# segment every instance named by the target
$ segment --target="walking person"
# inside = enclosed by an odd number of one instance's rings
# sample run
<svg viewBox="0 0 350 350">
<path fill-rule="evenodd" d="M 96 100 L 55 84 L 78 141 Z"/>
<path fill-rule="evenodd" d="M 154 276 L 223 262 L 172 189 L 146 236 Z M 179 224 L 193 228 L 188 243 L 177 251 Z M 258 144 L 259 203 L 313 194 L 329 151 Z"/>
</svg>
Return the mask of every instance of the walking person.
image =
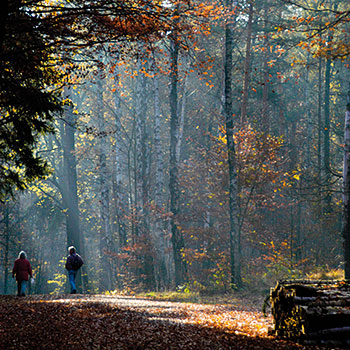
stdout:
<svg viewBox="0 0 350 350">
<path fill-rule="evenodd" d="M 13 279 L 16 275 L 17 287 L 17 295 L 20 296 L 25 296 L 26 289 L 29 278 L 29 275 L 31 279 L 32 277 L 32 271 L 30 263 L 27 259 L 25 251 L 21 251 L 18 256 L 18 259 L 15 260 L 12 272 L 12 275 Z"/>
<path fill-rule="evenodd" d="M 76 275 L 78 271 L 84 263 L 80 255 L 76 253 L 76 250 L 74 246 L 70 246 L 68 249 L 69 254 L 66 261 L 65 267 L 68 271 L 69 282 L 70 284 L 71 290 L 71 294 L 75 294 L 77 293 L 75 281 Z"/>
</svg>

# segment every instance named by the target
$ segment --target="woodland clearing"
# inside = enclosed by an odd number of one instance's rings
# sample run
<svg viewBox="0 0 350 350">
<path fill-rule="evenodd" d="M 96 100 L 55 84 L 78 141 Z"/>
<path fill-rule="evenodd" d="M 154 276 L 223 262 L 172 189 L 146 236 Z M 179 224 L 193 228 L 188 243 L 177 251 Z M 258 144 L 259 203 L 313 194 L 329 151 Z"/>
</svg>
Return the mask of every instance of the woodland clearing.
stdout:
<svg viewBox="0 0 350 350">
<path fill-rule="evenodd" d="M 250 300 L 235 300 L 227 304 L 209 304 L 173 302 L 144 297 L 116 295 L 78 295 L 34 295 L 26 297 L 0 296 L 0 349 L 23 349 L 48 350 L 73 349 L 77 350 L 120 349 L 136 350 L 147 349 L 252 349 L 321 349 L 317 347 L 305 346 L 268 336 L 268 328 L 273 326 L 271 315 L 265 317 L 260 310 L 262 306 Z"/>
</svg>

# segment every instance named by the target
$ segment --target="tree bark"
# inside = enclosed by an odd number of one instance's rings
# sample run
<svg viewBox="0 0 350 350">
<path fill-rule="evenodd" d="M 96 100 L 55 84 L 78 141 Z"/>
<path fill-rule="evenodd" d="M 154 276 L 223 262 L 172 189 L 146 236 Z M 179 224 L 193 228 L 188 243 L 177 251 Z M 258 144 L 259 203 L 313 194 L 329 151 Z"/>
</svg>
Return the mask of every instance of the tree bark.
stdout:
<svg viewBox="0 0 350 350">
<path fill-rule="evenodd" d="M 144 115 L 145 111 L 143 109 L 144 94 L 143 85 L 144 76 L 141 72 L 141 60 L 140 57 L 137 61 L 137 70 L 138 74 L 136 78 L 136 113 L 135 136 L 136 167 L 135 168 L 135 196 L 136 216 L 135 231 L 137 237 L 141 235 L 145 228 L 142 225 L 144 206 L 143 199 L 143 165 L 144 161 L 143 146 L 143 142 L 144 122 Z"/>
<path fill-rule="evenodd" d="M 170 72 L 170 110 L 171 114 L 170 119 L 170 165 L 169 174 L 170 210 L 172 215 L 170 221 L 172 237 L 175 273 L 175 285 L 177 286 L 183 284 L 186 278 L 187 270 L 186 262 L 182 259 L 182 251 L 184 248 L 184 241 L 182 233 L 178 228 L 177 221 L 177 216 L 179 213 L 179 199 L 178 164 L 176 154 L 176 147 L 178 143 L 179 131 L 179 122 L 177 106 L 178 106 L 178 64 L 179 46 L 177 28 L 174 28 L 171 40 L 170 59 L 171 63 Z"/>
<path fill-rule="evenodd" d="M 331 204 L 330 183 L 330 175 L 331 177 L 330 170 L 330 86 L 331 80 L 330 82 L 331 72 L 331 59 L 328 57 L 326 61 L 325 76 L 325 84 L 324 107 L 324 128 L 323 126 L 324 140 L 323 164 L 325 179 L 325 189 L 326 193 L 325 202 L 325 212 L 329 212 Z"/>
<path fill-rule="evenodd" d="M 180 162 L 181 148 L 183 137 L 184 128 L 186 111 L 187 94 L 188 76 L 187 66 L 189 65 L 187 61 L 189 59 L 185 57 L 184 60 L 183 65 L 185 65 L 186 69 L 184 73 L 185 75 L 183 79 L 182 93 L 181 104 L 178 109 L 180 111 L 179 116 L 179 130 L 177 143 L 176 148 L 176 156 L 177 162 Z"/>
<path fill-rule="evenodd" d="M 269 38 L 268 27 L 269 5 L 269 0 L 265 0 L 264 9 L 264 52 L 263 75 L 263 85 L 262 108 L 262 126 L 264 133 L 269 133 L 270 127 L 270 121 L 268 108 L 269 76 L 269 69 L 268 65 L 269 55 Z"/>
<path fill-rule="evenodd" d="M 159 87 L 158 74 L 153 78 L 154 88 L 154 143 L 156 162 L 156 173 L 155 196 L 156 215 L 155 220 L 153 238 L 154 236 L 155 260 L 155 270 L 156 286 L 158 290 L 163 290 L 169 286 L 169 275 L 166 267 L 165 258 L 164 222 L 161 215 L 164 211 L 164 200 L 163 196 L 164 182 L 164 171 L 163 154 L 161 140 L 161 118 L 159 94 Z"/>
<path fill-rule="evenodd" d="M 350 280 L 350 86 L 349 88 L 347 106 L 345 115 L 344 138 L 344 153 L 343 176 L 343 227 L 342 231 L 344 251 L 344 259 L 345 279 Z"/>
<path fill-rule="evenodd" d="M 96 114 L 98 119 L 99 142 L 99 181 L 101 197 L 100 198 L 100 264 L 103 272 L 100 277 L 100 288 L 103 290 L 112 290 L 114 282 L 114 277 L 112 271 L 112 262 L 109 254 L 113 251 L 113 246 L 110 221 L 110 207 L 109 205 L 110 201 L 109 176 L 107 166 L 107 159 L 106 154 L 110 153 L 107 149 L 106 135 L 104 115 L 103 86 L 103 77 L 98 77 L 96 86 L 97 88 L 96 94 L 97 100 L 96 104 L 97 108 Z"/>
<path fill-rule="evenodd" d="M 138 237 L 142 236 L 143 241 L 145 244 L 144 258 L 144 263 L 142 269 L 144 277 L 145 287 L 149 290 L 153 290 L 155 285 L 154 270 L 154 264 L 152 250 L 152 245 L 150 241 L 149 202 L 149 196 L 148 192 L 149 188 L 149 155 L 147 127 L 147 108 L 146 97 L 147 84 L 144 73 L 146 67 L 141 65 L 141 58 L 137 60 L 138 74 L 136 84 L 137 95 L 136 124 L 136 189 L 137 199 L 136 203 L 137 213 L 137 235 Z"/>
<path fill-rule="evenodd" d="M 83 241 L 80 229 L 79 206 L 78 202 L 77 181 L 77 175 L 75 151 L 75 137 L 76 119 L 71 106 L 67 106 L 65 113 L 65 121 L 63 129 L 63 154 L 64 176 L 63 193 L 62 191 L 63 202 L 66 209 L 66 219 L 67 241 L 68 246 L 72 245 L 76 247 L 78 253 L 82 255 L 85 260 L 88 260 L 84 253 L 84 248 Z M 87 293 L 88 287 L 88 277 L 84 265 L 80 270 L 83 277 L 83 285 L 81 283 L 80 273 L 77 279 L 77 284 L 78 288 L 82 286 L 83 291 Z M 65 90 L 65 96 L 66 98 L 70 97 L 69 91 Z"/>
<path fill-rule="evenodd" d="M 116 137 L 115 146 L 115 189 L 114 193 L 116 222 L 116 227 L 118 234 L 119 248 L 125 247 L 127 243 L 127 239 L 126 226 L 124 220 L 125 211 L 126 203 L 124 200 L 124 195 L 122 179 L 123 178 L 122 167 L 123 160 L 122 153 L 123 135 L 122 130 L 121 115 L 121 102 L 120 95 L 118 87 L 119 83 L 118 75 L 115 73 L 115 87 L 116 91 L 114 93 L 115 117 L 115 126 L 116 130 L 115 139 Z"/>
<path fill-rule="evenodd" d="M 305 92 L 305 109 L 307 129 L 306 150 L 306 163 L 307 169 L 309 169 L 311 165 L 311 149 L 312 131 L 311 110 L 309 102 L 310 90 L 309 72 L 310 70 L 310 57 L 309 59 L 310 54 L 308 52 L 307 56 L 307 60 L 305 76 L 305 85 L 306 83 Z"/>
<path fill-rule="evenodd" d="M 9 264 L 9 257 L 8 259 L 9 251 L 10 230 L 9 219 L 9 202 L 10 201 L 6 200 L 4 206 L 4 215 L 5 235 L 4 258 L 4 290 L 3 292 L 5 295 L 8 294 L 8 286 Z"/>
<path fill-rule="evenodd" d="M 241 124 L 245 122 L 247 117 L 247 110 L 249 91 L 250 74 L 251 52 L 252 30 L 254 7 L 253 1 L 251 0 L 249 4 L 249 14 L 247 26 L 247 35 L 245 55 L 244 70 L 243 92 L 242 96 L 241 113 Z"/>
<path fill-rule="evenodd" d="M 224 109 L 226 124 L 226 130 L 228 159 L 229 181 L 229 202 L 230 224 L 229 236 L 231 277 L 231 282 L 232 288 L 239 288 L 241 285 L 240 259 L 239 254 L 240 247 L 238 246 L 239 242 L 238 231 L 238 215 L 237 190 L 237 168 L 234 137 L 233 107 L 232 102 L 233 98 L 232 93 L 232 61 L 233 39 L 233 17 L 231 14 L 237 2 L 232 3 L 231 1 L 227 0 L 226 7 L 230 14 L 225 24 L 225 45 L 224 68 Z"/>
<path fill-rule="evenodd" d="M 322 197 L 322 134 L 322 81 L 323 63 L 323 59 L 320 55 L 318 62 L 318 92 L 317 125 L 317 158 L 316 181 L 316 186 L 319 188 L 316 194 L 317 198 L 317 215 L 319 223 L 317 227 L 317 237 L 319 237 L 318 241 L 318 245 L 320 249 L 316 249 L 315 256 L 316 265 L 319 265 L 322 257 L 323 247 L 324 246 L 323 241 L 324 234 L 323 233 L 323 225 L 322 220 L 323 220 Z"/>
</svg>

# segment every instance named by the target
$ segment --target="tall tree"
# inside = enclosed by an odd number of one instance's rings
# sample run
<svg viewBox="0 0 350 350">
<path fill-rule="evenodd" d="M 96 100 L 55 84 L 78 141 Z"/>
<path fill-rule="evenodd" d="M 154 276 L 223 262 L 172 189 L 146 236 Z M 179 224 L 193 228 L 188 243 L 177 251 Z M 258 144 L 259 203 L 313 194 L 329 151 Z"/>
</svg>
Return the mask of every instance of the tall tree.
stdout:
<svg viewBox="0 0 350 350">
<path fill-rule="evenodd" d="M 170 42 L 170 92 L 169 96 L 170 108 L 170 138 L 169 181 L 170 205 L 171 217 L 170 221 L 172 238 L 173 251 L 175 271 L 175 286 L 182 285 L 186 278 L 187 270 L 186 264 L 182 256 L 182 251 L 184 248 L 184 241 L 182 233 L 179 229 L 177 223 L 179 212 L 179 198 L 180 194 L 178 174 L 178 165 L 176 148 L 178 144 L 179 130 L 178 96 L 179 66 L 178 68 L 179 50 L 180 46 L 178 28 L 179 5 L 178 3 L 174 15 L 174 27 L 171 35 Z"/>
<path fill-rule="evenodd" d="M 323 134 L 324 138 L 323 157 L 323 165 L 325 182 L 325 212 L 329 212 L 331 203 L 331 197 L 329 185 L 331 178 L 330 153 L 330 95 L 331 73 L 331 64 L 332 62 L 330 57 L 327 57 L 326 61 L 325 74 L 325 82 L 324 105 L 324 117 Z M 328 40 L 331 42 L 331 38 L 329 36 Z"/>
<path fill-rule="evenodd" d="M 241 123 L 244 123 L 246 121 L 247 113 L 249 85 L 250 78 L 251 62 L 251 52 L 252 30 L 253 24 L 254 4 L 253 0 L 249 1 L 249 10 L 247 26 L 245 57 L 244 64 L 244 71 L 242 95 L 241 112 Z"/>
<path fill-rule="evenodd" d="M 163 150 L 161 136 L 161 114 L 160 109 L 159 86 L 159 72 L 155 72 L 155 75 L 153 79 L 154 85 L 154 144 L 156 163 L 155 201 L 156 211 L 155 223 L 153 231 L 155 253 L 155 275 L 157 287 L 159 289 L 164 289 L 169 286 L 169 275 L 166 267 L 165 256 L 164 225 L 164 220 L 161 218 L 164 211 L 164 193 L 163 195 L 164 187 L 164 163 Z"/>
<path fill-rule="evenodd" d="M 135 157 L 136 161 L 135 178 L 135 194 L 136 216 L 136 236 L 141 236 L 147 228 L 143 226 L 145 217 L 144 212 L 144 201 L 143 190 L 144 186 L 143 184 L 145 180 L 143 175 L 145 159 L 144 139 L 146 111 L 145 110 L 145 90 L 144 88 L 145 78 L 142 67 L 142 59 L 139 57 L 137 61 L 136 92 L 136 105 L 135 109 L 136 113 L 135 132 Z"/>
<path fill-rule="evenodd" d="M 229 238 L 230 254 L 231 276 L 231 284 L 233 288 L 241 287 L 240 254 L 238 231 L 238 212 L 239 214 L 237 198 L 238 194 L 237 181 L 237 167 L 234 136 L 233 105 L 232 82 L 232 62 L 233 40 L 234 12 L 236 9 L 237 2 L 226 0 L 226 8 L 228 15 L 225 24 L 225 40 L 224 63 L 224 106 L 227 146 L 229 181 L 229 209 L 230 221 Z"/>
<path fill-rule="evenodd" d="M 145 278 L 144 280 L 146 288 L 150 290 L 154 289 L 155 280 L 154 279 L 154 265 L 153 254 L 151 254 L 152 249 L 149 241 L 150 237 L 149 186 L 149 145 L 149 140 L 147 124 L 147 83 L 145 74 L 146 72 L 146 62 L 141 55 L 137 61 L 136 94 L 136 124 L 135 137 L 136 169 L 136 175 L 135 179 L 136 185 L 136 191 L 135 195 L 137 220 L 136 223 L 138 240 L 139 244 L 142 240 L 144 245 L 142 274 Z M 144 49 L 140 46 L 140 53 L 144 55 Z"/>
<path fill-rule="evenodd" d="M 71 105 L 66 107 L 65 116 L 65 120 L 63 123 L 63 156 L 64 176 L 63 183 L 61 187 L 63 189 L 62 194 L 63 203 L 66 210 L 66 219 L 67 241 L 67 246 L 74 245 L 79 253 L 87 259 L 84 255 L 84 243 L 80 227 L 79 201 L 78 197 L 77 178 L 77 164 L 75 152 L 76 115 L 73 113 L 73 109 Z M 82 268 L 83 282 L 83 289 L 86 293 L 88 289 L 88 278 L 84 268 Z M 71 94 L 66 88 L 65 93 L 66 98 L 70 98 Z M 78 280 L 78 286 L 80 283 L 80 277 Z"/>
<path fill-rule="evenodd" d="M 344 259 L 345 279 L 350 280 L 350 87 L 349 87 L 347 104 L 346 108 L 344 130 L 344 153 L 343 176 L 343 227 L 342 231 L 344 248 Z"/>
<path fill-rule="evenodd" d="M 123 129 L 121 121 L 122 115 L 120 90 L 119 85 L 119 73 L 117 70 L 114 74 L 114 78 L 115 92 L 114 90 L 115 127 L 116 131 L 115 136 L 116 140 L 115 145 L 115 184 L 114 195 L 116 215 L 116 225 L 118 234 L 119 242 L 119 248 L 124 248 L 127 243 L 127 237 L 126 226 L 124 221 L 125 213 L 125 207 L 126 203 L 125 198 L 123 183 L 123 143 L 124 145 Z"/>
<path fill-rule="evenodd" d="M 265 0 L 264 3 L 263 14 L 264 20 L 264 47 L 262 80 L 263 89 L 262 90 L 262 109 L 261 113 L 262 117 L 262 128 L 265 133 L 269 133 L 270 128 L 269 105 L 269 87 L 270 83 L 269 74 L 269 67 L 268 63 L 269 59 L 269 47 L 270 43 L 269 32 L 269 13 L 270 9 L 269 4 L 269 0 Z"/>
<path fill-rule="evenodd" d="M 112 270 L 112 262 L 110 257 L 113 252 L 113 244 L 110 220 L 110 202 L 109 175 L 107 165 L 107 156 L 110 152 L 107 146 L 107 141 L 106 122 L 104 116 L 105 112 L 103 94 L 103 82 L 104 78 L 101 73 L 97 78 L 96 89 L 96 99 L 97 97 L 96 106 L 97 110 L 96 112 L 98 120 L 99 144 L 99 176 L 101 196 L 100 199 L 101 206 L 100 207 L 100 250 L 101 268 L 105 273 L 101 274 L 100 286 L 104 290 L 111 290 L 114 283 L 114 278 Z"/>
</svg>

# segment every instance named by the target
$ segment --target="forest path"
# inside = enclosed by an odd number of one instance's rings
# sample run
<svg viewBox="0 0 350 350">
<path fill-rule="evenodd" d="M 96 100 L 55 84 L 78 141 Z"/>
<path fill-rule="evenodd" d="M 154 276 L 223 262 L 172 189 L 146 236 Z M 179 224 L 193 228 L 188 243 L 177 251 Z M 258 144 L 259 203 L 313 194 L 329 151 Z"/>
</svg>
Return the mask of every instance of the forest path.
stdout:
<svg viewBox="0 0 350 350">
<path fill-rule="evenodd" d="M 72 296 L 62 295 L 56 296 L 38 295 L 21 298 L 10 296 L 0 296 L 0 349 L 52 350 L 71 349 L 77 350 L 118 349 L 136 350 L 175 349 L 207 350 L 225 349 L 316 349 L 272 338 L 267 335 L 267 331 L 272 322 L 270 317 L 266 318 L 250 303 L 235 305 L 210 305 L 161 301 L 150 299 L 125 296 L 79 295 Z"/>
</svg>

